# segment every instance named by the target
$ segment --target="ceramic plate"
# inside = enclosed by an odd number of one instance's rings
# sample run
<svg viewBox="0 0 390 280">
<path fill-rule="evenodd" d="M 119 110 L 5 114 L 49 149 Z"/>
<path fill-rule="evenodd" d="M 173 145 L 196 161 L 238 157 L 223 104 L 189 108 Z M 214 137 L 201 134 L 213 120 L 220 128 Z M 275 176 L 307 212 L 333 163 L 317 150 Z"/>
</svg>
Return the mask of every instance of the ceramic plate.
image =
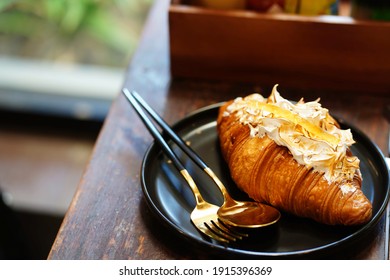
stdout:
<svg viewBox="0 0 390 280">
<path fill-rule="evenodd" d="M 373 216 L 370 222 L 364 226 L 354 227 L 338 227 L 322 225 L 307 219 L 298 218 L 284 213 L 280 221 L 274 226 L 258 232 L 258 237 L 250 242 L 229 244 L 229 245 L 219 243 L 206 237 L 197 230 L 190 221 L 190 213 L 196 204 L 191 191 L 179 174 L 157 145 L 153 143 L 145 155 L 141 171 L 141 178 L 143 191 L 149 206 L 161 221 L 175 234 L 189 241 L 200 249 L 209 250 L 216 254 L 231 255 L 235 257 L 276 258 L 287 258 L 291 257 L 306 258 L 317 256 L 323 257 L 346 246 L 352 246 L 352 242 L 364 237 L 379 221 L 386 207 L 389 197 L 389 173 L 383 156 L 377 146 L 359 130 L 339 120 L 343 128 L 350 128 L 356 142 L 352 147 L 352 152 L 360 158 L 362 175 L 364 179 L 362 189 L 373 205 Z M 227 167 L 220 153 L 216 128 L 216 119 L 220 104 L 216 104 L 196 111 L 174 125 L 174 130 L 195 150 L 223 181 L 234 198 L 239 199 L 249 199 L 244 193 L 238 190 L 231 178 Z M 223 199 L 218 189 L 203 172 L 172 144 L 172 146 L 194 178 L 205 199 L 212 203 L 221 205 Z"/>
</svg>

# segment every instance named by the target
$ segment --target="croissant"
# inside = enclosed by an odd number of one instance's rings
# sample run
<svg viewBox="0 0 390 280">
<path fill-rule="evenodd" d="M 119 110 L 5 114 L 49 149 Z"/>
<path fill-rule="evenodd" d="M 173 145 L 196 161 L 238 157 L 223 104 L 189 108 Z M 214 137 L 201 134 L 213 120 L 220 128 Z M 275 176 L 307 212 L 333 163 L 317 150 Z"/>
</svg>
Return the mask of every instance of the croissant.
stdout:
<svg viewBox="0 0 390 280">
<path fill-rule="evenodd" d="M 335 119 L 330 116 L 327 109 L 322 107 L 318 100 L 305 103 L 302 98 L 298 103 L 293 103 L 280 96 L 276 85 L 268 99 L 259 94 L 255 94 L 229 101 L 220 108 L 217 120 L 217 127 L 220 145 L 222 154 L 229 168 L 232 178 L 238 187 L 256 201 L 269 204 L 282 211 L 298 216 L 312 219 L 320 223 L 331 225 L 358 225 L 366 223 L 372 218 L 372 205 L 361 190 L 362 178 L 359 166 L 360 160 L 351 154 L 350 147 L 354 142 L 350 129 L 342 130 Z"/>
</svg>

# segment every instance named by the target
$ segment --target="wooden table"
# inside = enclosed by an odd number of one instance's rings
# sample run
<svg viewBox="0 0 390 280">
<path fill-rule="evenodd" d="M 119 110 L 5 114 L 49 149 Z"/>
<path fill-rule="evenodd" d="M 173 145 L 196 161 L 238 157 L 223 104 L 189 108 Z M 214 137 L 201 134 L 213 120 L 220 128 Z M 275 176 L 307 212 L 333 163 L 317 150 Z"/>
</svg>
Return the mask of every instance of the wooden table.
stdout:
<svg viewBox="0 0 390 280">
<path fill-rule="evenodd" d="M 145 153 L 152 139 L 135 113 L 123 96 L 120 93 L 114 102 L 96 143 L 93 153 L 49 255 L 49 259 L 204 259 L 216 257 L 203 252 L 189 249 L 188 244 L 171 235 L 151 214 L 144 199 L 140 184 L 140 166 Z M 271 90 L 254 84 L 171 78 L 169 66 L 169 49 L 167 13 L 168 0 L 158 0 L 154 6 L 146 25 L 138 51 L 132 60 L 126 76 L 125 86 L 142 94 L 148 103 L 158 111 L 169 123 L 173 123 L 192 111 L 201 107 L 261 90 L 267 95 Z M 390 96 L 370 94 L 369 88 L 366 94 L 357 94 L 345 92 L 327 92 L 291 89 L 285 89 L 282 84 L 279 89 L 286 98 L 295 100 L 303 96 L 307 101 L 321 97 L 321 103 L 333 113 L 355 125 L 369 136 L 383 152 L 387 152 L 388 125 L 383 115 L 383 107 L 390 103 Z M 338 254 L 330 258 L 375 259 L 388 259 L 388 239 L 389 233 L 387 212 L 383 217 L 362 248 Z"/>
</svg>

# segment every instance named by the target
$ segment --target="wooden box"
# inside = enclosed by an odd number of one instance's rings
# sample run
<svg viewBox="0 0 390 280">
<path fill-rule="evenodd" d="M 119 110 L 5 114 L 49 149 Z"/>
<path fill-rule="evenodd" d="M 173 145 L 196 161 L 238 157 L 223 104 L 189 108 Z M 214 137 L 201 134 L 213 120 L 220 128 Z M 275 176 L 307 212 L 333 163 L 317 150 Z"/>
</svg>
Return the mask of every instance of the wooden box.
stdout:
<svg viewBox="0 0 390 280">
<path fill-rule="evenodd" d="M 390 92 L 390 22 L 368 21 L 358 21 L 346 16 L 306 16 L 282 14 L 273 15 L 241 10 L 215 10 L 189 5 L 177 0 L 171 2 L 169 10 L 169 19 L 171 70 L 173 76 L 224 80 L 247 81 L 269 86 L 277 83 L 284 86 L 293 87 L 346 90 L 352 91 L 357 90 L 386 93 Z"/>
</svg>

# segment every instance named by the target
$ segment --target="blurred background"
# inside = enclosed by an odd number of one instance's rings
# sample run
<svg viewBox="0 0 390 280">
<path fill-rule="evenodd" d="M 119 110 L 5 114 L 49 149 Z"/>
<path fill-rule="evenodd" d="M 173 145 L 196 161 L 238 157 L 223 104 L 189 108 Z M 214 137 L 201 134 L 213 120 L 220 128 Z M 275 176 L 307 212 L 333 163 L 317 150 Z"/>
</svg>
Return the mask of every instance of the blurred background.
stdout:
<svg viewBox="0 0 390 280">
<path fill-rule="evenodd" d="M 0 0 L 0 215 L 0 259 L 45 259 L 68 207 L 92 150 L 95 141 L 112 101 L 119 93 L 127 66 L 137 46 L 143 25 L 153 0 Z"/>
</svg>

